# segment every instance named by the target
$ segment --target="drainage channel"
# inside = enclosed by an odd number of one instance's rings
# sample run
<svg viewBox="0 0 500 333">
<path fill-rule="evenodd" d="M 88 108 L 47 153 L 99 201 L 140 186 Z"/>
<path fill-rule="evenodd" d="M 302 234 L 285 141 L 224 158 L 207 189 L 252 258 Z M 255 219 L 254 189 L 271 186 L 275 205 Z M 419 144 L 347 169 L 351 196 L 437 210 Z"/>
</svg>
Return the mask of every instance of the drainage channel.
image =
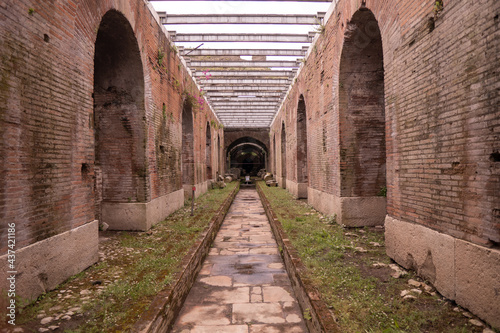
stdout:
<svg viewBox="0 0 500 333">
<path fill-rule="evenodd" d="M 224 332 L 237 333 L 278 332 L 297 333 L 308 332 L 299 306 L 292 290 L 291 283 L 286 272 L 262 204 L 256 190 L 251 188 L 242 188 L 236 196 L 197 278 L 185 301 L 173 328 L 173 332 L 178 333 Z"/>
</svg>

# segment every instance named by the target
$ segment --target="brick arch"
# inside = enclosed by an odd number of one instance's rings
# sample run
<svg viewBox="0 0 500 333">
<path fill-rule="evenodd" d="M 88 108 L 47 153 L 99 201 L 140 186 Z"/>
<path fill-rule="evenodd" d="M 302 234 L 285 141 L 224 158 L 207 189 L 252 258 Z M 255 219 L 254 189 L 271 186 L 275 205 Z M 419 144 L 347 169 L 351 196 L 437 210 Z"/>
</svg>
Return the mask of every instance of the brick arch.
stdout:
<svg viewBox="0 0 500 333">
<path fill-rule="evenodd" d="M 194 156 L 194 143 L 193 120 L 193 114 L 192 107 L 186 100 L 183 105 L 182 116 L 182 156 L 181 160 L 182 164 L 182 179 L 183 185 L 195 185 L 194 164 L 195 163 Z"/>
<path fill-rule="evenodd" d="M 276 176 L 277 171 L 276 166 L 277 156 L 276 139 L 276 134 L 274 134 L 273 137 L 273 166 L 272 171 Z"/>
<path fill-rule="evenodd" d="M 207 120 L 206 133 L 206 142 L 205 153 L 206 173 L 206 178 L 207 180 L 212 178 L 212 148 L 211 129 L 210 124 Z"/>
<path fill-rule="evenodd" d="M 217 143 L 216 148 L 217 154 L 216 152 L 217 160 L 217 176 L 221 174 L 223 174 L 223 172 L 221 160 L 221 149 L 220 140 L 220 136 L 221 135 L 217 134 Z"/>
<path fill-rule="evenodd" d="M 262 169 L 265 169 L 268 162 L 269 151 L 265 144 L 261 141 L 252 137 L 246 136 L 248 137 L 242 137 L 232 142 L 227 149 L 227 156 L 229 163 L 229 168 L 241 168 L 244 174 L 248 174 L 254 176 Z"/>
<path fill-rule="evenodd" d="M 109 202 L 144 202 L 148 199 L 145 160 L 145 133 L 143 119 L 145 114 L 144 97 L 144 76 L 140 52 L 134 32 L 128 20 L 119 12 L 115 10 L 110 10 L 103 16 L 98 30 L 95 44 L 94 67 L 94 112 L 95 134 L 96 194 L 96 216 L 106 222 L 106 214 L 102 212 L 102 203 Z M 112 228 L 121 228 L 113 224 Z"/>
<path fill-rule="evenodd" d="M 281 133 L 281 176 L 282 182 L 281 186 L 286 189 L 286 176 L 287 178 L 286 169 L 286 149 L 287 151 L 286 142 L 286 132 L 285 123 L 283 120 L 282 124 Z"/>
<path fill-rule="evenodd" d="M 385 113 L 384 90 L 384 75 L 382 41 L 378 24 L 372 12 L 366 8 L 362 8 L 353 15 L 346 29 L 339 69 L 339 124 L 341 157 L 341 196 L 354 197 L 363 197 L 376 196 L 386 185 L 385 166 L 386 162 L 385 151 Z"/>
<path fill-rule="evenodd" d="M 307 147 L 307 117 L 305 100 L 303 95 L 301 94 L 298 101 L 297 108 L 297 114 L 296 118 L 297 124 L 296 132 L 297 138 L 297 159 L 296 163 L 297 169 L 297 182 L 300 184 L 305 184 L 307 187 L 308 179 L 308 175 L 307 156 L 308 152 Z"/>
</svg>

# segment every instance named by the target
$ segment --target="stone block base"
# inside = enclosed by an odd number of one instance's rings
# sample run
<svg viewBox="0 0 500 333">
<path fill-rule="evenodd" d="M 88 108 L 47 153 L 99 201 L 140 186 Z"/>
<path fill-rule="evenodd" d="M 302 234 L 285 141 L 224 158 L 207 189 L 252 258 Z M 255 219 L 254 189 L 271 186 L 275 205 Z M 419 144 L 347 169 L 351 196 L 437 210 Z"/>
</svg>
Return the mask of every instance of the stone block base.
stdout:
<svg viewBox="0 0 500 333">
<path fill-rule="evenodd" d="M 37 298 L 40 294 L 53 289 L 70 277 L 82 271 L 98 261 L 98 221 L 96 220 L 82 226 L 46 239 L 20 249 L 16 249 L 15 271 L 17 271 L 16 278 L 16 295 L 27 301 L 31 301 Z M 1 266 L 0 276 L 3 295 L 5 291 L 3 287 L 7 285 L 7 272 L 11 270 L 7 266 L 7 255 L 0 257 Z"/>
<path fill-rule="evenodd" d="M 308 190 L 308 203 L 316 209 L 324 214 L 328 215 L 332 215 L 337 214 L 337 217 L 341 211 L 340 198 L 334 195 L 314 189 L 309 187 Z"/>
<path fill-rule="evenodd" d="M 386 212 L 386 197 L 339 197 L 335 195 L 327 193 L 310 188 L 308 188 L 308 203 L 324 214 L 329 215 L 336 215 L 338 223 L 351 227 L 373 226 L 378 225 L 383 225 Z"/>
<path fill-rule="evenodd" d="M 385 220 L 385 241 L 387 254 L 405 268 L 414 269 L 418 274 L 432 283 L 440 293 L 478 316 L 496 328 L 500 328 L 500 308 L 495 304 L 500 304 L 500 250 L 487 248 L 465 241 L 450 236 L 420 225 L 406 222 L 387 216 Z"/>
<path fill-rule="evenodd" d="M 340 223 L 350 227 L 357 227 L 370 226 L 383 225 L 386 213 L 386 198 L 377 196 L 373 197 L 340 197 L 341 210 L 337 220 Z"/>
<path fill-rule="evenodd" d="M 297 183 L 293 181 L 287 179 L 286 183 L 286 187 L 291 194 L 297 199 L 304 199 L 308 197 L 308 183 Z"/>
<path fill-rule="evenodd" d="M 161 221 L 171 213 L 183 206 L 184 202 L 184 190 L 179 190 L 160 197 L 156 198 L 146 203 L 124 203 L 102 202 L 102 221 L 108 224 L 110 230 L 119 230 L 146 231 L 153 225 Z"/>
<path fill-rule="evenodd" d="M 276 181 L 277 181 L 279 186 L 282 188 L 287 188 L 286 180 L 287 181 L 285 178 L 276 176 Z"/>
</svg>

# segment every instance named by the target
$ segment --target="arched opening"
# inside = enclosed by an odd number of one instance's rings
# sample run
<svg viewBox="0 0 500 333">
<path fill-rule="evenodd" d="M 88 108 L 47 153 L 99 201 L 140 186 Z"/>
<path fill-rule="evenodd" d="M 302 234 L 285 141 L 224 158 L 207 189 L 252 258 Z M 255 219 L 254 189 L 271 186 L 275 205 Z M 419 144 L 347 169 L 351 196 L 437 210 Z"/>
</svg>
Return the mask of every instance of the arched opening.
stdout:
<svg viewBox="0 0 500 333">
<path fill-rule="evenodd" d="M 277 172 L 276 165 L 277 156 L 276 139 L 276 134 L 274 134 L 273 139 L 273 168 L 272 172 L 273 172 L 275 176 Z"/>
<path fill-rule="evenodd" d="M 296 167 L 297 165 L 298 198 L 307 198 L 308 175 L 307 162 L 307 122 L 306 107 L 303 95 L 300 95 L 297 108 L 297 162 Z"/>
<path fill-rule="evenodd" d="M 182 118 L 182 173 L 183 185 L 195 185 L 194 168 L 194 146 L 193 123 L 193 116 L 192 107 L 186 100 L 183 105 Z"/>
<path fill-rule="evenodd" d="M 375 197 L 385 192 L 386 184 L 385 128 L 384 91 L 384 75 L 382 41 L 378 24 L 372 12 L 363 7 L 354 14 L 347 28 L 340 62 L 339 83 L 339 126 L 341 151 L 340 155 L 341 197 Z M 385 215 L 385 200 L 377 200 L 378 204 L 384 207 L 380 209 L 382 223 Z"/>
<path fill-rule="evenodd" d="M 241 169 L 243 175 L 256 176 L 258 172 L 266 167 L 268 153 L 266 145 L 260 141 L 251 137 L 243 137 L 236 140 L 230 144 L 227 150 L 229 164 L 229 168 L 237 168 Z"/>
<path fill-rule="evenodd" d="M 206 131 L 206 148 L 205 152 L 206 156 L 206 176 L 207 180 L 212 178 L 212 165 L 211 161 L 212 159 L 211 154 L 212 156 L 212 152 L 211 145 L 212 147 L 211 140 L 211 133 L 210 124 L 211 123 L 207 122 Z"/>
<path fill-rule="evenodd" d="M 281 183 L 282 188 L 286 188 L 286 136 L 285 125 L 283 121 L 282 125 L 281 136 L 281 171 L 282 185 Z"/>
<path fill-rule="evenodd" d="M 147 172 L 145 165 L 145 132 L 143 118 L 145 113 L 144 104 L 144 80 L 142 63 L 139 48 L 132 27 L 124 16 L 117 11 L 111 10 L 104 15 L 99 27 L 95 46 L 94 67 L 94 115 L 95 137 L 95 172 L 96 218 L 110 224 L 111 229 L 121 229 L 120 225 L 107 221 L 103 206 L 105 202 L 116 203 L 143 202 L 147 200 L 146 184 Z"/>
<path fill-rule="evenodd" d="M 221 163 L 221 156 L 220 151 L 221 147 L 220 142 L 220 136 L 218 133 L 217 138 L 217 145 L 216 149 L 217 153 L 217 177 L 222 174 Z"/>
</svg>

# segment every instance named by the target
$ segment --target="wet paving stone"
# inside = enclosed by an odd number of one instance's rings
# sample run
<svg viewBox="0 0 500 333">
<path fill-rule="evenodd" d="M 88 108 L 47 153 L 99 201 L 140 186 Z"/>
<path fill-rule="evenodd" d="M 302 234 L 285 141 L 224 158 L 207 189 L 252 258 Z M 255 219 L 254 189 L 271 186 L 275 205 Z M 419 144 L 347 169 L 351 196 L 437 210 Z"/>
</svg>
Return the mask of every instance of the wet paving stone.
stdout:
<svg viewBox="0 0 500 333">
<path fill-rule="evenodd" d="M 174 333 L 227 332 L 235 333 L 272 332 L 283 332 L 298 333 L 307 332 L 301 312 L 291 288 L 291 284 L 286 272 L 262 205 L 255 189 L 242 189 L 236 197 L 223 223 L 210 252 L 206 259 L 195 283 L 186 300 L 173 329 Z"/>
</svg>

